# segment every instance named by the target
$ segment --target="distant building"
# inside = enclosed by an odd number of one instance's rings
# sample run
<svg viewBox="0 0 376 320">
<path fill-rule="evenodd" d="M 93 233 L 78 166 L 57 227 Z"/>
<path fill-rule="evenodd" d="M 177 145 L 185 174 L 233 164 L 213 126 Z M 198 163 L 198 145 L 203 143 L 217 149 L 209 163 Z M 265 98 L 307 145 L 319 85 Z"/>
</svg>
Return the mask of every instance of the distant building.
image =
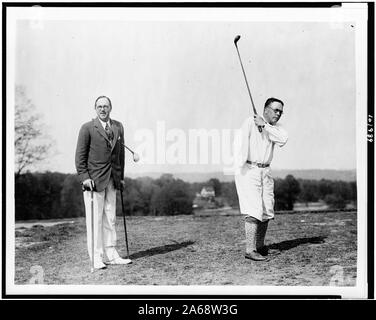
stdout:
<svg viewBox="0 0 376 320">
<path fill-rule="evenodd" d="M 203 198 L 214 198 L 215 196 L 215 192 L 213 187 L 209 186 L 206 186 L 202 188 L 200 195 Z"/>
</svg>

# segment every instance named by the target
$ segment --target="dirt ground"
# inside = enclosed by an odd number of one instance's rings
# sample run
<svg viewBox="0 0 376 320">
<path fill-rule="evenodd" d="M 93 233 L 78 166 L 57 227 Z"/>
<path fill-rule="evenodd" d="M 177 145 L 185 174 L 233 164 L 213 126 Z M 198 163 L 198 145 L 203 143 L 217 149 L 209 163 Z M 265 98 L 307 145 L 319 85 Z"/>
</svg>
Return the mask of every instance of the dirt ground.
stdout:
<svg viewBox="0 0 376 320">
<path fill-rule="evenodd" d="M 122 266 L 110 266 L 106 269 L 90 274 L 90 263 L 87 251 L 84 218 L 71 219 L 75 221 L 51 226 L 35 226 L 31 228 L 16 228 L 15 271 L 15 284 L 28 284 L 32 275 L 30 271 L 33 266 L 41 266 L 44 270 L 44 284 L 91 284 L 126 285 L 262 285 L 285 286 L 327 286 L 331 285 L 352 286 L 356 284 L 357 241 L 356 222 L 356 212 L 334 212 L 330 213 L 310 213 L 280 214 L 270 223 L 265 243 L 272 248 L 280 249 L 281 253 L 261 263 L 244 259 L 244 224 L 242 216 L 231 215 L 148 217 L 127 217 L 129 248 L 133 264 Z M 119 216 L 117 224 L 118 248 L 120 254 L 125 257 L 126 250 L 122 220 Z M 333 282 L 338 270 L 344 275 L 339 281 Z"/>
</svg>

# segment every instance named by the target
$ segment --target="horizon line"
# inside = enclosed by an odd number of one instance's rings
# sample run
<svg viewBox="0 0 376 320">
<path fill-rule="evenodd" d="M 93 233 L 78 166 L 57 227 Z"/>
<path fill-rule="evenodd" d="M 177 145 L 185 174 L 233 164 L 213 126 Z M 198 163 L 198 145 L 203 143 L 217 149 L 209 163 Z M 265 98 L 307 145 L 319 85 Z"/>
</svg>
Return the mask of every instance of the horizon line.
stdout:
<svg viewBox="0 0 376 320">
<path fill-rule="evenodd" d="M 222 171 L 218 170 L 213 170 L 215 171 L 178 171 L 174 172 L 168 171 L 145 171 L 127 172 L 130 174 L 202 174 L 221 173 L 225 175 Z M 354 171 L 358 170 L 356 168 L 348 169 L 332 169 L 328 168 L 322 169 L 317 168 L 307 169 L 288 169 L 274 168 L 271 170 L 276 171 L 329 171 Z M 37 170 L 28 170 L 25 172 L 21 174 L 28 173 L 44 173 L 49 172 L 53 173 L 74 174 L 78 174 L 75 172 L 62 171 L 52 170 L 43 170 L 45 171 Z"/>
</svg>

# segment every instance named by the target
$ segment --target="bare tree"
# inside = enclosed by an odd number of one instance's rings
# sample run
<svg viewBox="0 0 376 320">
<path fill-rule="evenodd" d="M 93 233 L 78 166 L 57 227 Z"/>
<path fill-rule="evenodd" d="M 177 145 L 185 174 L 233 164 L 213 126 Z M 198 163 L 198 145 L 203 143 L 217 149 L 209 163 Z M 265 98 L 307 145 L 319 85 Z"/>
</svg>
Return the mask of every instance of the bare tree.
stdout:
<svg viewBox="0 0 376 320">
<path fill-rule="evenodd" d="M 15 173 L 16 179 L 20 176 L 22 172 L 32 165 L 36 164 L 47 158 L 51 145 L 52 145 L 47 134 L 43 130 L 43 126 L 41 122 L 41 115 L 36 113 L 35 107 L 31 101 L 26 95 L 25 88 L 22 86 L 16 86 L 15 91 Z"/>
</svg>

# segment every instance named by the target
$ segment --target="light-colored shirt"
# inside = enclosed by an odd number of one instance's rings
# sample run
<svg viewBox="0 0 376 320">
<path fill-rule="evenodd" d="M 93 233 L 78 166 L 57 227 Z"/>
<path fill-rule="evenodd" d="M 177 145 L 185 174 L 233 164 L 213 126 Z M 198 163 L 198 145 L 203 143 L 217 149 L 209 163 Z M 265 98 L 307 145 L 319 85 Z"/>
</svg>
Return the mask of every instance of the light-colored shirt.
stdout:
<svg viewBox="0 0 376 320">
<path fill-rule="evenodd" d="M 254 122 L 253 116 L 245 120 L 242 125 L 239 134 L 235 136 L 234 147 L 234 163 L 236 167 L 241 167 L 245 164 L 247 160 L 250 161 L 265 164 L 270 164 L 273 158 L 274 146 L 277 145 L 281 147 L 288 141 L 288 134 L 279 124 L 273 125 L 266 123 L 261 133 L 258 130 L 258 128 Z"/>
<path fill-rule="evenodd" d="M 111 130 L 111 121 L 109 118 L 107 122 L 102 121 L 98 116 L 98 118 L 99 120 L 104 129 L 105 129 L 107 123 L 108 125 Z"/>
</svg>

